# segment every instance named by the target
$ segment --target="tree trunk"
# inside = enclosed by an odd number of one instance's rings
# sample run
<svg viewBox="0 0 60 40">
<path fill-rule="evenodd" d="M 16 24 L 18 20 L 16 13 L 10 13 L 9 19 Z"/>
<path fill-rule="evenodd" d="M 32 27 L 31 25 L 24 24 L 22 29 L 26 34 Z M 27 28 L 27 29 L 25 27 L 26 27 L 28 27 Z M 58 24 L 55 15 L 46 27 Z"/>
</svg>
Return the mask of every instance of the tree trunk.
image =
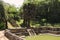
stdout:
<svg viewBox="0 0 60 40">
<path fill-rule="evenodd" d="M 5 28 L 8 29 L 7 20 L 5 22 Z"/>
<path fill-rule="evenodd" d="M 27 28 L 30 28 L 30 20 L 28 18 L 27 23 Z"/>
</svg>

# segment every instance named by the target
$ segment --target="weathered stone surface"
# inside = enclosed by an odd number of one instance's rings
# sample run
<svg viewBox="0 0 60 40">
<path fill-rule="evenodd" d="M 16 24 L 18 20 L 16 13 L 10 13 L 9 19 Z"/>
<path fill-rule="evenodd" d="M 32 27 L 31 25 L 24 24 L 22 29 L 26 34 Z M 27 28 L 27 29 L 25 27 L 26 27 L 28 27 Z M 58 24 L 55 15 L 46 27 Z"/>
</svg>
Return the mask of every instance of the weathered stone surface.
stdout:
<svg viewBox="0 0 60 40">
<path fill-rule="evenodd" d="M 20 37 L 12 33 L 8 30 L 5 31 L 5 36 L 10 40 L 25 40 Z"/>
<path fill-rule="evenodd" d="M 4 31 L 0 31 L 0 40 L 10 40 L 4 36 Z"/>
<path fill-rule="evenodd" d="M 43 27 L 39 28 L 29 28 L 29 29 L 33 29 L 35 31 L 33 32 L 37 34 L 44 33 L 49 33 L 56 34 L 60 34 L 60 28 L 54 28 L 46 27 Z M 29 36 L 29 34 L 27 30 L 28 28 L 22 29 L 23 28 L 19 29 L 8 29 L 12 31 L 10 32 L 20 35 L 25 35 Z"/>
</svg>

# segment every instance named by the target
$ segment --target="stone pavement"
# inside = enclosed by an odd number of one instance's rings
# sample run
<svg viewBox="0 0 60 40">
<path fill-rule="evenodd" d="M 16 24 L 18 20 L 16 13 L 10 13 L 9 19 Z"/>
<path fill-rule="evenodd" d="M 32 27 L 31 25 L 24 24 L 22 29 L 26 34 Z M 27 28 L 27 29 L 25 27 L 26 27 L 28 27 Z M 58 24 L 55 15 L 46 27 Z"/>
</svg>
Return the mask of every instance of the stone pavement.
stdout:
<svg viewBox="0 0 60 40">
<path fill-rule="evenodd" d="M 4 35 L 4 31 L 0 31 L 0 40 L 8 40 Z"/>
</svg>

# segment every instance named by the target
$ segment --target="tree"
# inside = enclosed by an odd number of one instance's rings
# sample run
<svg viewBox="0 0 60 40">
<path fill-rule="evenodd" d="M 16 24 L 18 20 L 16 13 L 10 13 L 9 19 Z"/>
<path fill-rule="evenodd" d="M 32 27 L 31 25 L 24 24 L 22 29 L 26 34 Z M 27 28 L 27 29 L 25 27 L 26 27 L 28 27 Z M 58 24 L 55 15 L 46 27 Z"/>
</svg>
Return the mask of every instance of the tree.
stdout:
<svg viewBox="0 0 60 40">
<path fill-rule="evenodd" d="M 60 23 L 59 19 L 60 21 L 60 16 L 59 18 L 60 14 L 60 10 L 59 12 L 60 6 L 59 8 L 60 4 L 59 6 L 60 2 L 57 0 L 51 0 L 49 3 L 49 13 L 47 19 L 47 21 L 53 25 L 56 23 Z"/>
<path fill-rule="evenodd" d="M 3 5 L 3 1 L 1 0 L 0 1 L 0 19 L 1 21 L 0 22 L 4 24 L 2 26 L 4 25 L 5 28 L 9 28 L 7 26 L 7 22 L 5 14 L 5 10 Z M 2 29 L 3 29 L 4 28 L 2 28 Z"/>
<path fill-rule="evenodd" d="M 53 25 L 56 23 L 60 23 L 59 19 L 60 21 L 60 2 L 57 0 L 48 0 L 40 1 L 38 2 L 37 0 L 31 1 L 33 0 L 27 0 L 27 3 L 24 4 L 22 10 L 23 8 L 22 14 L 23 12 L 23 18 L 25 21 L 23 22 L 23 26 L 26 26 L 28 22 L 28 24 L 29 24 L 31 20 L 36 21 L 34 22 L 38 21 L 38 23 L 41 23 L 39 24 L 44 25 L 45 22 L 46 24 L 49 23 Z M 44 22 L 42 21 L 44 18 L 45 21 Z M 26 21 L 30 20 L 29 22 Z M 36 3 L 36 1 L 37 1 L 37 2 Z M 32 5 L 33 5 L 33 6 L 32 7 Z"/>
<path fill-rule="evenodd" d="M 24 12 L 23 17 L 24 20 L 22 25 L 21 26 L 29 28 L 30 26 L 30 21 L 33 17 L 35 14 L 34 15 L 35 11 L 35 4 L 27 3 L 29 4 L 24 4 L 23 9 L 23 14 Z"/>
</svg>

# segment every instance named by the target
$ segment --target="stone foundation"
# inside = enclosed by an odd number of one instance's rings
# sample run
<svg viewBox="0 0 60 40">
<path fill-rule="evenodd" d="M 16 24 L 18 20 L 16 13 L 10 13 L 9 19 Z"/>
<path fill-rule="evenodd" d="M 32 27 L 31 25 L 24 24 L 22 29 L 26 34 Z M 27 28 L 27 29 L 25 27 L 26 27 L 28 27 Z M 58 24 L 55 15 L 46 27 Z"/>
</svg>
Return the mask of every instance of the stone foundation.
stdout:
<svg viewBox="0 0 60 40">
<path fill-rule="evenodd" d="M 5 36 L 10 40 L 24 40 L 24 39 L 10 32 L 10 30 L 5 30 Z"/>
<path fill-rule="evenodd" d="M 24 37 L 21 37 L 21 36 L 25 35 L 25 36 L 29 36 L 30 34 L 35 34 L 37 35 L 41 33 L 52 33 L 52 34 L 60 34 L 60 28 L 29 28 L 29 29 L 25 28 L 24 29 L 21 28 L 21 29 L 8 29 L 8 30 L 5 30 L 5 35 L 9 40 L 24 40 Z M 30 30 L 29 32 L 28 30 Z M 31 30 L 33 30 L 33 32 Z M 30 30 L 30 29 L 32 29 Z M 17 36 L 18 35 L 18 36 Z M 20 37 L 19 37 L 20 36 Z"/>
</svg>

